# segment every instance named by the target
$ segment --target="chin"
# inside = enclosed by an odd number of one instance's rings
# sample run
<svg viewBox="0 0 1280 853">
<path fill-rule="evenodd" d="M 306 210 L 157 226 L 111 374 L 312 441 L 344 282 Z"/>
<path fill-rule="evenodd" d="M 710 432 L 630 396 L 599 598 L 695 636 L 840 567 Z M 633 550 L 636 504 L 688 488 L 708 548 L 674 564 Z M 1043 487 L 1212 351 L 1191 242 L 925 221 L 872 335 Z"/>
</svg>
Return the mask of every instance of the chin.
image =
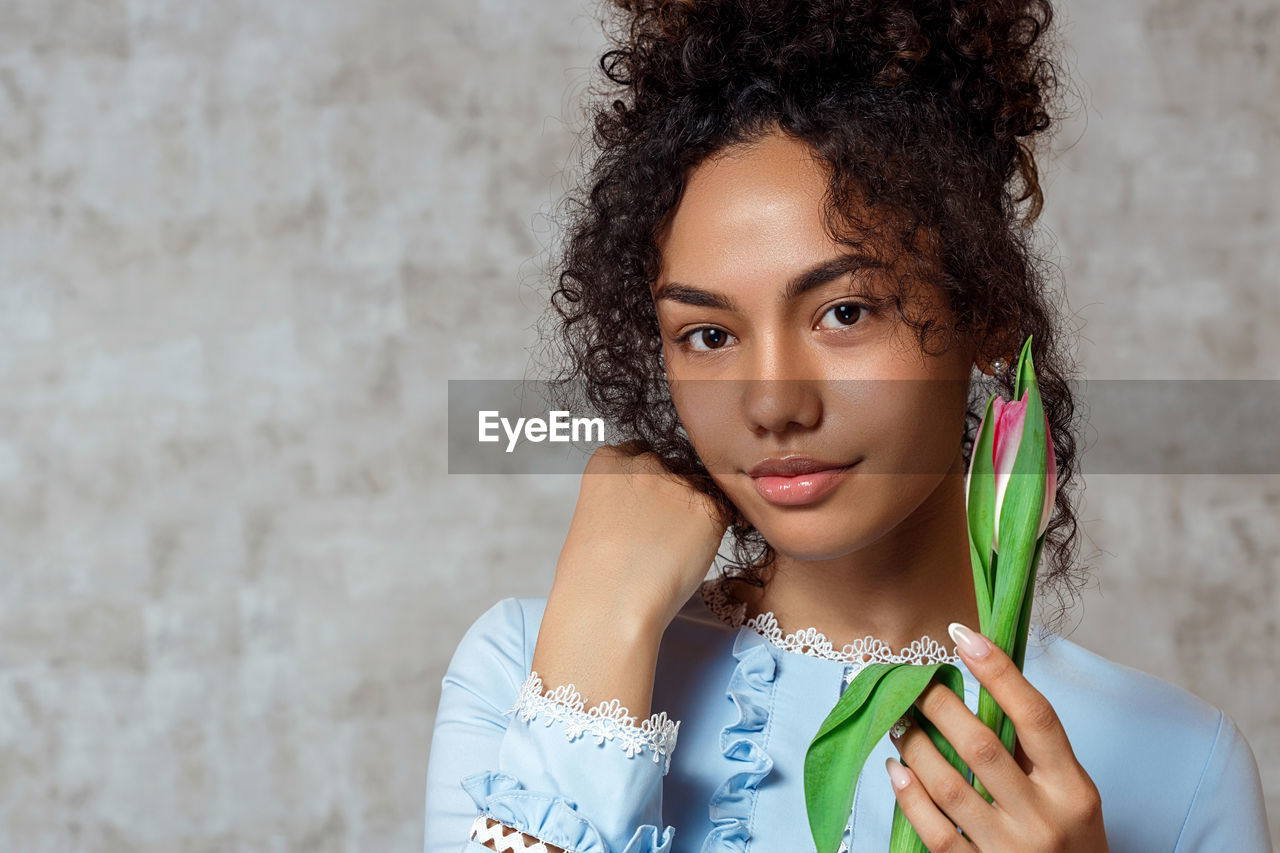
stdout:
<svg viewBox="0 0 1280 853">
<path fill-rule="evenodd" d="M 858 545 L 847 541 L 839 542 L 823 543 L 808 541 L 793 543 L 766 534 L 765 538 L 779 555 L 796 562 L 820 562 L 841 558 L 858 549 Z"/>
<path fill-rule="evenodd" d="M 747 516 L 768 543 L 780 554 L 797 561 L 807 562 L 837 559 L 858 550 L 878 537 L 868 531 L 861 530 L 855 522 L 865 519 L 865 507 L 860 510 L 838 502 L 826 502 L 809 507 L 784 508 L 766 504 L 764 508 L 756 507 Z"/>
</svg>

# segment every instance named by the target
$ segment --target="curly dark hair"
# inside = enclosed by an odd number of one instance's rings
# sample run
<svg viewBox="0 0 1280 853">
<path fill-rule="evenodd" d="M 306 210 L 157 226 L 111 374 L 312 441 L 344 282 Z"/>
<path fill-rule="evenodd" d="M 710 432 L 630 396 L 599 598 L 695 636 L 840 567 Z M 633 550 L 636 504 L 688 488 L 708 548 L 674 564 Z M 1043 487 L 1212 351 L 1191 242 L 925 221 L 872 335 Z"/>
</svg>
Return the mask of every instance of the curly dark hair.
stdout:
<svg viewBox="0 0 1280 853">
<path fill-rule="evenodd" d="M 1069 383 L 1077 368 L 1060 341 L 1061 310 L 1045 295 L 1053 265 L 1034 252 L 1032 227 L 1044 201 L 1034 155 L 1035 140 L 1052 126 L 1063 75 L 1051 52 L 1053 11 L 1048 0 L 960 0 L 927 4 L 902 0 L 615 0 L 609 5 L 619 26 L 599 64 L 608 81 L 592 111 L 594 157 L 579 188 L 563 198 L 563 248 L 555 263 L 550 303 L 560 372 L 547 382 L 564 409 L 584 400 L 632 447 L 650 451 L 716 501 L 730 521 L 734 552 L 720 572 L 760 587 L 776 553 L 709 476 L 679 421 L 664 375 L 660 332 L 650 288 L 660 269 L 659 241 L 691 170 L 713 154 L 780 132 L 805 143 L 830 170 L 825 223 L 840 242 L 866 247 L 871 236 L 884 239 L 912 268 L 890 300 L 929 353 L 961 334 L 974 335 L 984 359 L 1002 356 L 1012 365 L 1028 335 L 1056 456 L 1059 484 L 1037 591 L 1056 590 L 1061 618 L 1088 573 L 1074 561 L 1078 534 L 1073 498 L 1078 478 L 1076 406 Z M 906 313 L 905 285 L 913 277 L 935 283 L 949 301 L 957 326 L 950 330 Z M 985 401 L 993 391 L 1012 398 L 1014 371 L 973 379 L 961 447 L 967 465 Z"/>
</svg>

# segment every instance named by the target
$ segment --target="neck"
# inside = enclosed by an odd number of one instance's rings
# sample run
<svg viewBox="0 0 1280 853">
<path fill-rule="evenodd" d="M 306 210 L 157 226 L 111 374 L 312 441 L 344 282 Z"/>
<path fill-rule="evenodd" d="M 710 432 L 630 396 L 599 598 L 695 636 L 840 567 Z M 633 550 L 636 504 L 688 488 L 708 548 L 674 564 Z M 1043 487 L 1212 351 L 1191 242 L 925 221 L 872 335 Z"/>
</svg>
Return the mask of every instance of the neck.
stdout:
<svg viewBox="0 0 1280 853">
<path fill-rule="evenodd" d="M 929 498 L 894 530 L 871 545 L 833 560 L 799 561 L 778 553 L 771 569 L 766 571 L 766 586 L 762 589 L 736 581 L 730 588 L 735 597 L 747 603 L 747 618 L 772 610 L 784 634 L 813 626 L 838 648 L 870 634 L 897 650 L 926 635 L 952 649 L 947 624 L 958 620 L 977 631 L 979 623 L 969 549 L 962 458 L 958 460 Z"/>
</svg>

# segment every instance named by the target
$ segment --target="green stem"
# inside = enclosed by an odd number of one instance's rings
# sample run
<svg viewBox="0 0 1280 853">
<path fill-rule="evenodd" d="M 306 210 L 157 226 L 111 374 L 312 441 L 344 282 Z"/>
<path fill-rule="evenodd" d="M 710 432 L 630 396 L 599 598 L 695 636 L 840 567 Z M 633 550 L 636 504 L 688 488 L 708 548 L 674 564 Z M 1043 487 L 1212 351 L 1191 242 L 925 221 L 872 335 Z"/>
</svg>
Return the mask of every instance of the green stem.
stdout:
<svg viewBox="0 0 1280 853">
<path fill-rule="evenodd" d="M 1023 669 L 1031 611 L 1033 607 L 1035 584 L 1044 538 L 1040 538 L 1036 546 L 1018 614 L 1017 627 L 1011 639 L 1011 647 L 1005 650 L 1020 671 Z M 1012 722 L 983 686 L 980 690 L 978 716 L 980 720 L 999 735 L 1006 749 L 1013 755 L 1016 743 L 1016 733 Z M 972 781 L 975 789 L 990 802 L 993 798 L 975 775 Z"/>
</svg>

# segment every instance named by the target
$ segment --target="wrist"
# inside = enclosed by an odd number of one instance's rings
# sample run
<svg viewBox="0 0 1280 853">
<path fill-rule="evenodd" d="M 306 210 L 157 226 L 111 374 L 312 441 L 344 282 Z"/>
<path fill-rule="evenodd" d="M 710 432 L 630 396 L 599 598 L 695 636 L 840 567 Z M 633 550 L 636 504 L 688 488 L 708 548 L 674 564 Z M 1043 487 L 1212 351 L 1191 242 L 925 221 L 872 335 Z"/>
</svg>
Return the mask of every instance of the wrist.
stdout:
<svg viewBox="0 0 1280 853">
<path fill-rule="evenodd" d="M 630 643 L 656 646 L 678 608 L 668 607 L 665 602 L 657 601 L 633 585 L 626 587 L 606 582 L 600 582 L 588 587 L 578 584 L 566 584 L 557 579 L 548 596 L 546 612 L 556 618 L 581 622 L 589 629 L 607 629 L 611 635 L 626 639 Z"/>
<path fill-rule="evenodd" d="M 615 699 L 637 718 L 648 717 L 662 631 L 658 626 L 661 620 L 633 607 L 613 606 L 596 596 L 549 596 L 540 629 L 531 669 L 539 674 L 546 691 L 572 683 L 589 707 Z"/>
</svg>

